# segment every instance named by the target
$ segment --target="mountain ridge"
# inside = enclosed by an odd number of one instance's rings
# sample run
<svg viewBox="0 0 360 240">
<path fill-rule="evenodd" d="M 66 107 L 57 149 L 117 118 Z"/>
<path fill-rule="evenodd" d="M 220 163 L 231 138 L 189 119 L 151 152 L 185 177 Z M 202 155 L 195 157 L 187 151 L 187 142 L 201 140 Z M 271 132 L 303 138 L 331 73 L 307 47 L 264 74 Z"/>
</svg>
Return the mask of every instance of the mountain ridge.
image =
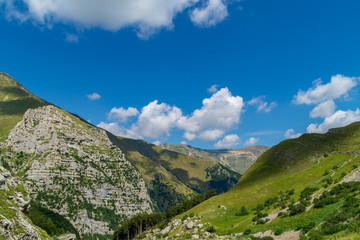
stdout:
<svg viewBox="0 0 360 240">
<path fill-rule="evenodd" d="M 165 143 L 160 145 L 162 148 L 203 159 L 211 159 L 218 162 L 236 172 L 243 174 L 256 160 L 263 152 L 270 148 L 265 146 L 259 145 L 251 146 L 243 148 L 231 149 L 203 149 L 194 147 L 190 145 L 178 144 L 169 144 Z"/>
</svg>

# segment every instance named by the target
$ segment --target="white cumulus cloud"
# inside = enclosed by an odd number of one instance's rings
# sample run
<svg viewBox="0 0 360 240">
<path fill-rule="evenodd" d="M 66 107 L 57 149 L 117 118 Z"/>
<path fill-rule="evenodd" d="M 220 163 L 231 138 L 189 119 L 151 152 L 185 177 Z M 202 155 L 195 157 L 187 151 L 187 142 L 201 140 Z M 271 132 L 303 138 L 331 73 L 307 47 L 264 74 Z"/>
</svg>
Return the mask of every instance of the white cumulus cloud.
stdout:
<svg viewBox="0 0 360 240">
<path fill-rule="evenodd" d="M 257 138 L 251 137 L 249 139 L 245 141 L 244 145 L 247 146 L 252 146 L 256 144 L 260 139 L 261 138 Z"/>
<path fill-rule="evenodd" d="M 199 135 L 199 139 L 206 141 L 211 141 L 219 139 L 224 133 L 224 131 L 217 129 L 211 129 L 203 131 Z"/>
<path fill-rule="evenodd" d="M 289 129 L 285 132 L 284 137 L 287 139 L 291 139 L 300 137 L 302 134 L 300 133 L 295 133 L 295 130 L 293 129 Z"/>
<path fill-rule="evenodd" d="M 97 93 L 94 93 L 87 95 L 88 99 L 93 100 L 97 100 L 101 99 L 101 96 Z"/>
<path fill-rule="evenodd" d="M 360 121 L 360 110 L 356 109 L 355 111 L 350 110 L 346 111 L 342 111 L 340 110 L 336 112 L 332 115 L 324 119 L 323 123 L 319 124 L 310 124 L 307 129 L 308 134 L 309 133 L 323 133 L 327 132 L 330 128 L 334 128 L 341 127 L 345 126 L 356 121 Z"/>
<path fill-rule="evenodd" d="M 246 103 L 249 105 L 251 105 L 256 107 L 258 112 L 265 112 L 265 113 L 269 112 L 276 107 L 277 107 L 277 102 L 273 101 L 274 102 L 269 102 L 265 101 L 265 96 L 258 96 L 260 97 L 255 97 L 251 99 L 251 100 Z"/>
<path fill-rule="evenodd" d="M 106 30 L 115 31 L 128 27 L 134 27 L 138 32 L 139 37 L 145 38 L 163 28 L 168 29 L 173 28 L 173 21 L 174 17 L 188 8 L 191 12 L 191 18 L 194 24 L 204 26 L 212 26 L 221 21 L 228 15 L 227 10 L 227 4 L 221 0 L 101 0 L 75 0 L 0 0 L 0 4 L 4 8 L 8 18 L 17 19 L 21 21 L 30 21 L 41 25 L 50 26 L 56 23 L 71 24 L 83 29 L 97 28 L 101 28 Z M 201 8 L 193 8 L 198 4 L 205 6 Z"/>
<path fill-rule="evenodd" d="M 240 117 L 244 106 L 243 98 L 239 96 L 233 96 L 227 88 L 222 88 L 209 98 L 205 98 L 202 102 L 202 107 L 194 110 L 191 114 L 184 116 L 181 109 L 175 106 L 171 106 L 165 103 L 160 103 L 156 100 L 143 107 L 140 112 L 135 108 L 130 107 L 126 109 L 121 107 L 112 109 L 108 114 L 108 120 L 114 120 L 113 124 L 101 122 L 99 125 L 105 129 L 114 133 L 133 138 L 147 138 L 158 139 L 162 137 L 170 135 L 171 130 L 184 130 L 183 136 L 186 140 L 191 141 L 195 139 L 199 139 L 203 141 L 214 141 L 219 139 L 227 132 L 235 128 L 240 121 Z M 132 116 L 138 116 L 129 127 L 119 126 L 120 122 L 124 123 Z"/>
<path fill-rule="evenodd" d="M 113 107 L 108 115 L 108 119 L 111 120 L 116 120 L 120 122 L 125 122 L 127 121 L 129 117 L 137 116 L 139 113 L 139 112 L 136 108 L 130 107 L 127 109 L 121 107 L 119 108 Z"/>
<path fill-rule="evenodd" d="M 190 116 L 184 116 L 179 119 L 177 124 L 179 128 L 184 130 L 187 132 L 183 136 L 188 140 L 192 140 L 196 137 L 201 137 L 202 140 L 208 141 L 215 140 L 215 136 L 219 139 L 223 133 L 233 128 L 240 122 L 240 118 L 244 104 L 242 97 L 232 95 L 228 88 L 222 88 L 210 97 L 203 100 L 203 105 L 200 109 L 196 109 Z"/>
<path fill-rule="evenodd" d="M 313 82 L 314 86 L 306 91 L 300 90 L 298 92 L 294 97 L 293 102 L 296 104 L 317 104 L 328 100 L 332 100 L 337 99 L 344 96 L 347 96 L 348 92 L 358 84 L 359 78 L 353 77 L 348 77 L 341 75 L 336 75 L 331 77 L 331 81 L 326 84 L 322 84 L 321 80 L 317 80 Z"/>
<path fill-rule="evenodd" d="M 124 136 L 125 134 L 124 129 L 119 126 L 118 123 L 110 123 L 100 122 L 97 126 L 117 136 Z"/>
<path fill-rule="evenodd" d="M 191 14 L 191 20 L 197 25 L 204 27 L 209 27 L 213 26 L 222 21 L 228 16 L 228 12 L 227 7 L 224 1 L 225 0 L 208 0 L 204 7 L 194 9 Z"/>
<path fill-rule="evenodd" d="M 225 137 L 214 144 L 214 147 L 219 148 L 228 148 L 233 147 L 241 143 L 241 141 L 238 135 L 234 134 L 232 134 L 225 136 Z"/>
<path fill-rule="evenodd" d="M 328 100 L 319 104 L 310 112 L 310 116 L 311 118 L 315 118 L 319 117 L 323 118 L 331 116 L 335 111 L 336 107 L 336 105 L 333 100 Z"/>
<path fill-rule="evenodd" d="M 151 102 L 146 106 L 142 108 L 141 112 L 136 122 L 127 131 L 127 136 L 137 138 L 141 138 L 146 137 L 154 139 L 158 138 L 164 135 L 169 135 L 169 131 L 176 126 L 176 122 L 181 118 L 182 114 L 182 110 L 175 106 L 171 106 L 165 103 L 159 104 L 156 99 L 155 101 Z"/>
<path fill-rule="evenodd" d="M 196 134 L 188 132 L 185 132 L 183 135 L 183 137 L 189 141 L 195 140 L 194 139 L 198 136 Z"/>
</svg>

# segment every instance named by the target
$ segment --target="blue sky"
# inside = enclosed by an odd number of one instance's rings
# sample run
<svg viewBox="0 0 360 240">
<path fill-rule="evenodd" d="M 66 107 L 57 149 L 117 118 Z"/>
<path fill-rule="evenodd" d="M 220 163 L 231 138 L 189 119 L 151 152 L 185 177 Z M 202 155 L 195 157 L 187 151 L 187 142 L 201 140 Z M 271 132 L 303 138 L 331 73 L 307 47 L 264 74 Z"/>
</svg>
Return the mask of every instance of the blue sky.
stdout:
<svg viewBox="0 0 360 240">
<path fill-rule="evenodd" d="M 139 4 L 135 8 L 127 1 L 94 1 L 90 7 L 85 0 L 80 0 L 75 4 L 69 0 L 30 0 L 24 1 L 0 0 L 0 31 L 0 71 L 7 72 L 34 93 L 44 99 L 80 116 L 117 134 L 144 139 L 151 142 L 187 143 L 202 148 L 242 147 L 253 143 L 271 146 L 287 138 L 308 132 L 326 132 L 328 128 L 340 126 L 360 120 L 359 103 L 360 49 L 360 1 L 281 1 L 250 0 L 242 1 L 204 0 L 193 1 L 189 0 L 136 0 Z M 92 100 L 87 96 L 96 92 L 101 98 Z"/>
</svg>

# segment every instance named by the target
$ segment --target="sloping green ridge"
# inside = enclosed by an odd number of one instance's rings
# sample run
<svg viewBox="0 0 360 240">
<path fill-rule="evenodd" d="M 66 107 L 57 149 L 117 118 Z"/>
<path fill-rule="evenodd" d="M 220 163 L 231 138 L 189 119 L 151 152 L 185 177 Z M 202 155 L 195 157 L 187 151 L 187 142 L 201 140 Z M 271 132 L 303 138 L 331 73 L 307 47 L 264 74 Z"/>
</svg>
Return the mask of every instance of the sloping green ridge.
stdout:
<svg viewBox="0 0 360 240">
<path fill-rule="evenodd" d="M 0 141 L 4 141 L 12 128 L 20 121 L 21 121 L 24 114 L 29 108 L 35 108 L 50 104 L 45 101 L 41 99 L 34 95 L 25 88 L 9 75 L 5 73 L 0 73 Z"/>
<path fill-rule="evenodd" d="M 141 172 L 148 184 L 152 189 L 156 188 L 159 184 L 165 184 L 170 187 L 153 194 L 153 196 L 158 203 L 159 207 L 164 210 L 169 206 L 173 205 L 196 193 L 204 193 L 211 189 L 215 189 L 221 193 L 226 192 L 237 182 L 241 175 L 231 170 L 212 160 L 206 159 L 199 159 L 171 151 L 162 148 L 144 141 L 118 137 L 118 139 L 113 141 L 125 152 L 126 156 L 137 168 Z M 167 189 L 170 190 L 170 196 L 168 194 Z M 164 198 L 164 194 L 169 197 Z M 171 196 L 176 198 L 169 198 Z"/>
<path fill-rule="evenodd" d="M 242 148 L 234 149 L 203 149 L 192 147 L 191 145 L 177 144 L 170 144 L 166 143 L 160 145 L 162 148 L 194 157 L 198 158 L 214 160 L 236 172 L 242 174 L 252 165 L 261 154 L 269 148 L 269 147 L 259 145 Z"/>
<path fill-rule="evenodd" d="M 289 218 L 278 219 L 269 224 L 261 225 L 253 225 L 252 219 L 254 215 L 243 216 L 243 217 L 236 216 L 242 206 L 251 209 L 262 203 L 267 199 L 275 196 L 281 191 L 285 192 L 290 189 L 295 189 L 294 199 L 298 198 L 301 191 L 310 186 L 314 186 L 319 188 L 323 187 L 324 181 L 330 176 L 325 174 L 330 171 L 333 179 L 339 179 L 342 175 L 350 173 L 354 166 L 359 166 L 360 160 L 360 122 L 356 122 L 345 127 L 341 128 L 331 129 L 327 134 L 305 134 L 299 138 L 284 141 L 270 149 L 261 155 L 253 166 L 248 169 L 236 186 L 226 193 L 212 198 L 202 203 L 183 215 L 193 213 L 202 216 L 202 221 L 207 222 L 215 226 L 219 234 L 225 234 L 241 232 L 249 228 L 254 232 L 261 231 L 265 231 L 270 229 L 274 231 L 281 226 L 290 230 L 295 230 L 300 223 L 314 219 L 321 221 L 335 209 L 312 210 L 302 215 Z M 226 206 L 226 210 L 217 207 L 220 205 Z"/>
</svg>

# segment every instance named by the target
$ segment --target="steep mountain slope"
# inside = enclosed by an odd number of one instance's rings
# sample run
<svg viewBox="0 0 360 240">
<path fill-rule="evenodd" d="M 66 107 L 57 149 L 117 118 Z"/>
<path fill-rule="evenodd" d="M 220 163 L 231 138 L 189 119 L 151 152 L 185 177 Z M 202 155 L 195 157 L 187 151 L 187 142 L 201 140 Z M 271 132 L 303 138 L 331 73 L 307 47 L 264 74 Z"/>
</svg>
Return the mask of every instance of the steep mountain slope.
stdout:
<svg viewBox="0 0 360 240">
<path fill-rule="evenodd" d="M 213 160 L 196 158 L 170 151 L 144 141 L 119 137 L 114 143 L 118 145 L 125 153 L 127 158 L 131 161 L 144 177 L 150 189 L 150 194 L 157 203 L 159 207 L 163 210 L 170 206 L 180 202 L 189 196 L 199 193 L 205 193 L 212 188 L 221 193 L 225 192 L 236 184 L 241 175 L 232 171 Z"/>
<path fill-rule="evenodd" d="M 23 185 L 22 185 L 13 177 L 12 177 L 10 172 L 1 166 L 0 167 L 0 239 L 35 239 L 48 240 L 53 239 L 45 233 L 46 232 L 35 226 L 31 221 L 26 215 L 28 211 L 29 205 L 29 196 Z"/>
<path fill-rule="evenodd" d="M 20 84 L 6 73 L 0 73 L 0 141 L 6 140 L 6 137 L 12 128 L 21 120 L 23 115 L 27 109 L 32 108 L 43 106 L 48 104 L 48 103 L 32 94 Z"/>
<path fill-rule="evenodd" d="M 360 184 L 353 181 L 360 181 L 360 122 L 356 122 L 345 127 L 332 129 L 326 134 L 305 134 L 297 139 L 286 140 L 273 147 L 260 156 L 254 165 L 250 167 L 242 177 L 236 186 L 226 193 L 212 198 L 198 205 L 189 211 L 177 217 L 181 219 L 186 215 L 195 215 L 198 222 L 207 226 L 213 226 L 217 234 L 232 238 L 229 234 L 257 233 L 257 236 L 273 235 L 287 234 L 291 235 L 291 239 L 298 239 L 300 231 L 290 232 L 299 230 L 312 239 L 320 239 L 313 236 L 322 236 L 326 238 L 339 238 L 350 239 L 360 233 L 360 212 L 354 209 L 359 209 L 360 203 Z M 177 234 L 178 238 L 191 235 L 193 231 L 182 227 L 171 227 L 172 231 L 168 231 L 167 236 L 171 237 Z M 267 231 L 266 235 L 258 233 Z M 196 220 L 191 218 L 187 222 Z M 304 234 L 303 238 L 308 239 Z"/>
<path fill-rule="evenodd" d="M 269 149 L 269 147 L 259 145 L 236 149 L 229 149 L 209 150 L 192 147 L 191 145 L 177 144 L 172 145 L 166 143 L 159 146 L 165 149 L 180 153 L 198 158 L 207 159 L 211 159 L 218 162 L 232 170 L 241 174 L 243 174 L 256 160 L 263 152 Z"/>
<path fill-rule="evenodd" d="M 54 106 L 50 105 L 26 111 L 23 120 L 16 125 L 11 131 L 6 142 L 7 148 L 3 148 L 2 155 L 7 156 L 5 160 L 16 175 L 25 180 L 25 184 L 30 193 L 31 198 L 53 211 L 67 217 L 83 237 L 90 236 L 94 234 L 104 235 L 112 233 L 112 229 L 124 219 L 135 214 L 146 212 L 152 212 L 152 204 L 142 177 L 125 157 L 121 150 L 111 143 L 105 131 L 87 124 L 68 113 Z"/>
</svg>

